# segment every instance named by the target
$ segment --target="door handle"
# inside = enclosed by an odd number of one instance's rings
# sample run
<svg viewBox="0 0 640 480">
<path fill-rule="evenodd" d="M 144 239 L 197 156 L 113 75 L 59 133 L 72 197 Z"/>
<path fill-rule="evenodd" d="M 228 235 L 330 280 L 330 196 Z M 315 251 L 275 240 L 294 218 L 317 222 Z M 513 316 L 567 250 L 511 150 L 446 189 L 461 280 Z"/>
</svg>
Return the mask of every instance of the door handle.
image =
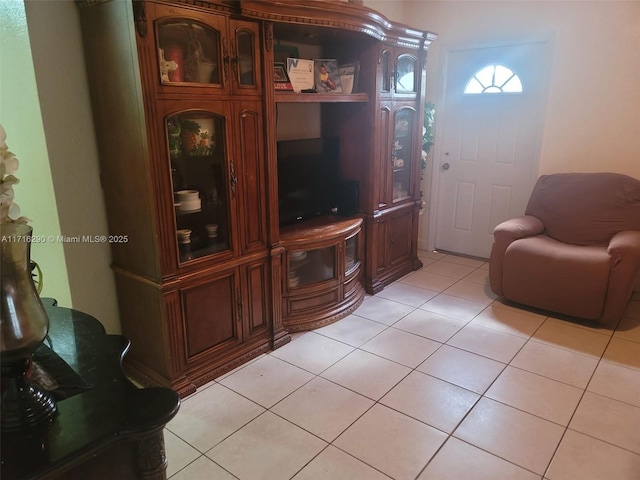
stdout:
<svg viewBox="0 0 640 480">
<path fill-rule="evenodd" d="M 441 168 L 443 171 L 447 171 L 450 167 L 450 164 L 447 162 L 443 164 Z"/>
</svg>

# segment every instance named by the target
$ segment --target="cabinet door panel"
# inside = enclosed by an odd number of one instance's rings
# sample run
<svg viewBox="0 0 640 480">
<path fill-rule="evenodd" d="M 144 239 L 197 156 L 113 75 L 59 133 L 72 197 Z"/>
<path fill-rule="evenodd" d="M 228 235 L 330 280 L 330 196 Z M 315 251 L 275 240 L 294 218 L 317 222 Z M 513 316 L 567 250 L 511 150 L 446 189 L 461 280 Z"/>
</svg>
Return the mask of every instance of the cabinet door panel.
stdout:
<svg viewBox="0 0 640 480">
<path fill-rule="evenodd" d="M 221 16 L 185 10 L 163 5 L 153 5 L 150 14 L 156 17 L 154 21 L 155 37 L 155 50 L 157 54 L 157 69 L 160 83 L 164 86 L 173 87 L 206 87 L 221 90 L 223 86 L 223 45 L 225 41 L 226 18 Z"/>
<path fill-rule="evenodd" d="M 375 192 L 376 194 L 376 202 L 377 208 L 383 208 L 392 202 L 390 194 L 392 182 L 391 171 L 392 167 L 391 162 L 391 155 L 393 140 L 393 121 L 391 108 L 390 104 L 380 104 L 378 112 L 379 117 L 378 120 L 380 133 L 377 137 L 378 166 L 377 170 L 378 172 Z"/>
<path fill-rule="evenodd" d="M 360 232 L 350 237 L 345 239 L 345 256 L 344 258 L 345 262 L 345 266 L 344 271 L 347 276 L 355 267 L 359 266 L 360 262 L 360 258 L 362 245 Z"/>
<path fill-rule="evenodd" d="M 379 61 L 380 89 L 382 96 L 391 96 L 394 74 L 392 70 L 393 66 L 392 62 L 393 62 L 390 50 L 384 48 L 379 55 Z"/>
<path fill-rule="evenodd" d="M 260 45 L 259 28 L 258 24 L 252 22 L 240 21 L 231 19 L 230 22 L 230 29 L 232 41 L 232 46 L 231 59 L 233 76 L 232 81 L 235 93 L 242 94 L 260 94 L 262 84 L 260 71 Z"/>
<path fill-rule="evenodd" d="M 249 337 L 263 333 L 267 331 L 270 324 L 270 297 L 267 288 L 269 280 L 268 270 L 266 261 L 262 261 L 258 263 L 250 265 L 246 268 L 247 276 L 247 297 L 246 308 L 243 308 L 244 321 L 248 328 L 247 334 Z"/>
<path fill-rule="evenodd" d="M 379 90 L 382 98 L 401 98 L 405 99 L 416 98 L 420 86 L 421 74 L 420 62 L 418 57 L 414 51 L 396 47 L 387 46 L 383 46 L 380 51 L 379 56 L 379 78 L 378 82 L 379 86 Z"/>
<path fill-rule="evenodd" d="M 318 284 L 338 279 L 337 262 L 337 255 L 338 249 L 336 244 L 324 247 L 305 250 L 292 250 L 288 257 L 288 278 L 287 289 L 290 290 L 298 288 L 314 287 Z"/>
<path fill-rule="evenodd" d="M 418 60 L 415 55 L 405 53 L 397 56 L 396 62 L 395 89 L 396 93 L 401 94 L 405 94 L 416 95 L 419 83 L 419 73 Z"/>
<path fill-rule="evenodd" d="M 389 228 L 388 232 L 389 238 L 389 266 L 393 266 L 401 262 L 406 260 L 410 257 L 412 244 L 413 211 L 408 209 L 407 213 L 395 216 L 389 219 Z"/>
<path fill-rule="evenodd" d="M 375 265 L 376 275 L 383 273 L 388 266 L 388 258 L 389 228 L 388 221 L 383 220 L 377 223 L 376 234 L 377 242 L 375 243 L 376 251 L 376 258 Z"/>
<path fill-rule="evenodd" d="M 172 176 L 176 237 L 179 246 L 181 262 L 187 262 L 195 258 L 232 250 L 232 233 L 230 188 L 227 139 L 229 129 L 228 116 L 223 109 L 219 114 L 213 109 L 186 112 L 167 116 L 165 121 L 166 135 L 169 148 L 170 168 Z"/>
<path fill-rule="evenodd" d="M 264 167 L 264 146 L 262 130 L 262 117 L 258 103 L 250 102 L 241 102 L 237 108 L 235 116 L 237 143 L 236 155 L 232 160 L 237 177 L 236 195 L 239 201 L 240 220 L 239 224 L 242 252 L 247 253 L 264 248 L 266 235 L 265 211 L 266 207 L 266 199 L 264 187 L 265 172 Z"/>
<path fill-rule="evenodd" d="M 235 273 L 231 271 L 205 283 L 182 289 L 181 293 L 184 317 L 184 322 L 187 358 L 189 358 L 216 347 L 227 348 L 240 343 L 242 333 L 237 314 L 238 300 Z"/>
<path fill-rule="evenodd" d="M 413 194 L 414 185 L 412 172 L 416 154 L 414 128 L 417 117 L 417 110 L 412 106 L 403 106 L 395 110 L 394 115 L 394 122 L 393 126 L 394 132 L 391 154 L 391 168 L 393 172 L 393 177 L 392 198 L 394 203 L 405 200 Z"/>
<path fill-rule="evenodd" d="M 182 19 L 175 21 L 165 21 L 157 24 L 157 37 L 159 56 L 160 82 L 165 83 L 180 83 L 221 84 L 221 79 L 219 65 L 221 64 L 220 53 L 221 36 L 219 32 L 202 23 Z"/>
<path fill-rule="evenodd" d="M 288 297 L 286 300 L 287 306 L 286 310 L 288 315 L 292 315 L 298 313 L 307 313 L 328 306 L 337 304 L 341 299 L 340 289 L 337 286 L 328 291 L 302 296 Z"/>
</svg>

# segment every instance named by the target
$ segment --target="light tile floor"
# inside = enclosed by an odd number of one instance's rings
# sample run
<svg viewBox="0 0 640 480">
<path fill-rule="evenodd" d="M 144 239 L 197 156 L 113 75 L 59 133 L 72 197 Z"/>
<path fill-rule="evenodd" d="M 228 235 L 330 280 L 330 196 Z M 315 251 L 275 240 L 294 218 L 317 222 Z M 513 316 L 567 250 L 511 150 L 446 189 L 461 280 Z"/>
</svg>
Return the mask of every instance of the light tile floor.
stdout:
<svg viewBox="0 0 640 480">
<path fill-rule="evenodd" d="M 484 479 L 491 480 L 640 479 L 640 295 L 636 294 L 619 326 L 604 327 L 509 305 L 489 291 L 487 263 L 478 260 L 421 251 L 424 267 L 365 300 L 357 312 L 329 326 L 296 335 L 288 345 L 262 356 L 207 385 L 183 400 L 180 411 L 164 432 L 171 480 L 271 480 Z"/>
</svg>

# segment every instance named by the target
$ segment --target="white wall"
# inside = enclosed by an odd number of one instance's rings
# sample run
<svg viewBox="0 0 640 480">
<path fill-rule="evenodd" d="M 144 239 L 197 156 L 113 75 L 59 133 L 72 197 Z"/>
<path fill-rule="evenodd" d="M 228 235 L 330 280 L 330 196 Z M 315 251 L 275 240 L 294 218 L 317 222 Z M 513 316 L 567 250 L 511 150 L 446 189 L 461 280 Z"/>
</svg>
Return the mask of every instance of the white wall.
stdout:
<svg viewBox="0 0 640 480">
<path fill-rule="evenodd" d="M 446 1 L 410 0 L 400 3 L 389 0 L 366 0 L 364 5 L 377 9 L 387 17 L 439 34 L 430 48 L 427 71 L 427 99 L 441 104 L 441 75 L 446 51 L 450 48 L 534 40 L 547 40 L 551 42 L 553 59 L 549 75 L 548 96 L 539 170 L 539 174 L 572 171 L 580 172 L 613 171 L 640 178 L 640 65 L 640 1 Z M 421 245 L 426 245 L 426 220 L 420 229 Z"/>
<path fill-rule="evenodd" d="M 31 220 L 29 224 L 33 229 L 33 240 L 43 239 L 31 244 L 31 258 L 38 263 L 43 272 L 43 287 L 42 296 L 54 298 L 63 306 L 71 306 L 71 300 L 63 244 L 56 240 L 61 234 L 58 212 L 55 199 L 48 153 L 39 104 L 24 6 L 22 2 L 7 1 L 0 3 L 1 30 L 0 35 L 0 47 L 2 62 L 0 68 L 0 122 L 6 130 L 9 150 L 15 154 L 20 163 L 16 176 L 21 182 L 14 186 L 15 201 L 20 206 L 22 214 Z"/>
<path fill-rule="evenodd" d="M 55 201 L 47 200 L 48 208 L 58 207 L 60 233 L 67 237 L 108 235 L 105 206 L 99 179 L 98 158 L 83 53 L 78 11 L 73 1 L 42 1 L 28 0 L 25 5 L 41 114 L 41 123 L 44 127 L 52 181 L 55 192 Z M 110 247 L 108 243 L 81 242 L 61 244 L 66 260 L 66 275 L 54 276 L 45 272 L 51 283 L 56 282 L 71 292 L 71 303 L 59 303 L 90 314 L 101 321 L 109 333 L 121 332 L 113 274 L 110 268 Z M 37 104 L 38 96 L 31 100 Z"/>
</svg>

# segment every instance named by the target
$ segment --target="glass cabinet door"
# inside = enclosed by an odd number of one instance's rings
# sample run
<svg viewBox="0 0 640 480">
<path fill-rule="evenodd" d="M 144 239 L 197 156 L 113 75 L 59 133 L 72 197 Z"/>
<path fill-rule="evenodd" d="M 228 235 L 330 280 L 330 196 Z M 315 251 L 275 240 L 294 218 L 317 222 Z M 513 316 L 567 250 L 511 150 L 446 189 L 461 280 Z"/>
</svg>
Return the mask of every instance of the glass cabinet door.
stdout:
<svg viewBox="0 0 640 480">
<path fill-rule="evenodd" d="M 255 86 L 257 82 L 254 67 L 255 62 L 254 43 L 252 32 L 245 30 L 241 30 L 236 33 L 237 57 L 237 66 L 236 77 L 240 86 Z"/>
<path fill-rule="evenodd" d="M 220 32 L 206 25 L 193 21 L 183 19 L 164 22 L 158 25 L 156 38 L 159 58 L 160 79 L 162 83 L 178 83 L 221 84 L 221 37 Z"/>
<path fill-rule="evenodd" d="M 345 268 L 346 274 L 359 264 L 360 260 L 359 256 L 360 254 L 358 247 L 358 239 L 359 235 L 357 234 L 345 240 Z"/>
<path fill-rule="evenodd" d="M 387 49 L 381 52 L 380 57 L 381 73 L 382 79 L 381 88 L 383 93 L 391 93 L 391 84 L 392 74 L 390 68 L 390 53 Z"/>
<path fill-rule="evenodd" d="M 231 242 L 230 235 L 229 210 L 226 174 L 225 129 L 224 118 L 208 112 L 191 112 L 167 117 L 166 122 L 173 188 L 176 234 L 181 262 L 230 249 Z"/>
<path fill-rule="evenodd" d="M 288 287 L 293 288 L 307 286 L 336 278 L 336 246 L 330 246 L 324 248 L 308 250 L 294 250 L 288 253 Z"/>
<path fill-rule="evenodd" d="M 262 80 L 260 72 L 261 53 L 260 46 L 260 31 L 258 23 L 241 20 L 230 19 L 229 23 L 230 41 L 230 82 L 235 94 L 257 95 L 261 93 L 262 85 Z"/>
<path fill-rule="evenodd" d="M 398 109 L 395 113 L 394 134 L 391 156 L 391 160 L 393 173 L 393 191 L 392 198 L 394 202 L 398 201 L 411 195 L 411 166 L 414 148 L 413 143 L 413 130 L 416 113 L 415 109 L 408 107 Z"/>
<path fill-rule="evenodd" d="M 417 59 L 415 56 L 407 54 L 403 54 L 398 56 L 396 64 L 396 83 L 395 88 L 397 93 L 416 93 L 418 84 L 417 72 Z"/>
</svg>

